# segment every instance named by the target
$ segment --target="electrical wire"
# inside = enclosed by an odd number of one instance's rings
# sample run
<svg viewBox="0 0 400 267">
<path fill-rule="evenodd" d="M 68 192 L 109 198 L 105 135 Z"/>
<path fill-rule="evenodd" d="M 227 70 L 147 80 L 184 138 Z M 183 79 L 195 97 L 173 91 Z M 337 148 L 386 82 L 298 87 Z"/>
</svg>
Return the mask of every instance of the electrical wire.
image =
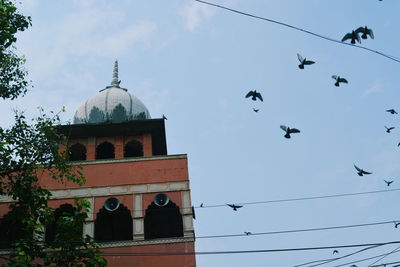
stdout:
<svg viewBox="0 0 400 267">
<path fill-rule="evenodd" d="M 370 267 L 374 265 L 374 264 L 380 261 L 386 257 L 394 253 L 400 249 L 400 246 L 396 248 L 389 253 L 388 253 L 380 258 L 369 265 L 367 266 Z"/>
<path fill-rule="evenodd" d="M 354 261 L 341 264 L 333 266 L 334 267 L 338 267 L 347 266 L 351 264 L 357 263 L 369 260 L 381 257 L 387 254 L 388 254 L 390 253 L 387 253 L 383 254 L 371 257 L 366 258 L 359 260 Z M 381 266 L 382 264 L 378 265 L 375 265 L 375 267 Z M 397 251 L 393 253 L 392 254 L 400 252 L 400 251 Z M 391 264 L 399 263 L 400 263 L 400 262 L 395 262 Z"/>
<path fill-rule="evenodd" d="M 400 59 L 397 57 L 386 54 L 363 46 L 346 43 L 340 41 L 333 38 L 327 37 L 320 34 L 315 33 L 292 25 L 275 20 L 259 16 L 254 15 L 237 10 L 220 5 L 208 2 L 201 0 L 194 0 L 194 1 L 212 6 L 219 8 L 239 14 L 269 22 L 277 24 L 286 27 L 314 36 L 320 38 L 333 42 L 366 50 L 370 52 L 374 53 L 400 63 Z"/>
</svg>

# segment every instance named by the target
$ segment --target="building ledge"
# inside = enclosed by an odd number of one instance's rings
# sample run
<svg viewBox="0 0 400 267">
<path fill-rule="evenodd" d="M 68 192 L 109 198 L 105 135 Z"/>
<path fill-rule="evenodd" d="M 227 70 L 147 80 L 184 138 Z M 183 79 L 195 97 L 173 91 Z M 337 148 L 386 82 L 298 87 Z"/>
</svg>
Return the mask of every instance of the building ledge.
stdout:
<svg viewBox="0 0 400 267">
<path fill-rule="evenodd" d="M 152 161 L 159 160 L 180 159 L 187 159 L 187 154 L 178 154 L 176 155 L 165 155 L 159 156 L 139 157 L 124 158 L 116 159 L 101 159 L 95 160 L 75 161 L 69 163 L 72 165 L 89 165 L 113 163 L 128 162 Z"/>
</svg>

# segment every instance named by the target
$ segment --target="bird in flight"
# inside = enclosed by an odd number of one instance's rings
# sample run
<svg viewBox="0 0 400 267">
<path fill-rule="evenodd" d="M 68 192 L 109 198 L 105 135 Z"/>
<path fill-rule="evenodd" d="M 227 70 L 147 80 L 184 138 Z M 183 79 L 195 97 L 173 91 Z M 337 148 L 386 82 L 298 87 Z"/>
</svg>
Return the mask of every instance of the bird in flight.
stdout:
<svg viewBox="0 0 400 267">
<path fill-rule="evenodd" d="M 344 42 L 347 40 L 351 39 L 351 44 L 355 44 L 356 42 L 361 43 L 360 36 L 359 38 L 358 32 L 354 31 L 350 32 L 352 33 L 347 33 L 342 39 L 341 41 Z"/>
<path fill-rule="evenodd" d="M 385 111 L 388 112 L 392 114 L 398 114 L 394 109 L 390 109 Z"/>
<path fill-rule="evenodd" d="M 353 164 L 357 171 L 359 171 L 356 173 L 360 176 L 371 174 L 372 174 L 371 172 L 367 172 L 362 169 L 361 169 L 354 164 Z"/>
<path fill-rule="evenodd" d="M 228 204 L 227 205 L 233 209 L 234 211 L 238 211 L 236 210 L 243 207 L 242 205 Z"/>
<path fill-rule="evenodd" d="M 400 222 L 398 222 L 394 221 L 393 223 L 395 224 L 395 228 L 399 228 L 398 227 L 400 224 Z"/>
<path fill-rule="evenodd" d="M 253 108 L 253 111 L 257 113 L 259 112 L 259 109 L 257 109 Z"/>
<path fill-rule="evenodd" d="M 336 75 L 332 75 L 332 78 L 336 80 L 335 84 L 334 85 L 338 87 L 339 87 L 340 83 L 348 83 L 348 81 L 346 79 Z"/>
<path fill-rule="evenodd" d="M 392 132 L 390 131 L 396 128 L 394 127 L 389 127 L 389 128 L 385 126 L 387 134 L 388 133 Z"/>
<path fill-rule="evenodd" d="M 311 65 L 315 63 L 314 61 L 306 60 L 306 58 L 304 58 L 299 54 L 297 53 L 298 60 L 300 61 L 300 65 L 297 66 L 301 69 L 304 69 L 304 66 L 307 65 Z"/>
<path fill-rule="evenodd" d="M 337 254 L 340 252 L 338 250 L 334 250 L 333 253 L 334 255 L 336 253 Z"/>
<path fill-rule="evenodd" d="M 166 116 L 163 114 L 162 118 L 165 120 L 168 120 Z"/>
<path fill-rule="evenodd" d="M 262 101 L 263 101 L 262 95 L 258 92 L 255 90 L 253 91 L 249 91 L 246 95 L 245 97 L 247 98 L 252 97 L 251 99 L 254 101 L 258 100 L 257 99 L 257 98 Z"/>
<path fill-rule="evenodd" d="M 389 186 L 394 182 L 393 180 L 391 181 L 384 180 L 388 187 Z"/>
<path fill-rule="evenodd" d="M 201 209 L 202 208 L 204 207 L 202 202 L 200 205 Z"/>
<path fill-rule="evenodd" d="M 374 39 L 374 35 L 372 29 L 370 29 L 366 26 L 364 27 L 360 27 L 354 31 L 358 34 L 359 33 L 363 34 L 361 36 L 362 39 L 367 39 L 368 35 L 371 39 Z"/>
<path fill-rule="evenodd" d="M 247 235 L 251 235 L 251 232 L 245 232 L 247 231 L 243 232 Z"/>
<path fill-rule="evenodd" d="M 295 128 L 291 128 L 287 126 L 283 125 L 281 125 L 280 128 L 287 133 L 284 136 L 284 137 L 289 139 L 290 138 L 291 138 L 290 134 L 295 133 L 300 133 L 300 130 L 299 130 Z"/>
</svg>

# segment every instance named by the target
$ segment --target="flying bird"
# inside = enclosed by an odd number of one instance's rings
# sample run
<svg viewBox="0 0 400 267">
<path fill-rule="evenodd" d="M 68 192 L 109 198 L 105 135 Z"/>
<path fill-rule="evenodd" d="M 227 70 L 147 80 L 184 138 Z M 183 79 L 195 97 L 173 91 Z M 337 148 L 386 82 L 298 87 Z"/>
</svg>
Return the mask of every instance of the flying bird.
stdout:
<svg viewBox="0 0 400 267">
<path fill-rule="evenodd" d="M 390 187 L 390 183 L 391 185 L 394 181 L 393 180 L 391 181 L 384 180 L 388 187 L 389 185 Z"/>
<path fill-rule="evenodd" d="M 387 134 L 388 133 L 392 132 L 390 131 L 396 128 L 394 127 L 389 127 L 389 128 L 385 126 Z"/>
<path fill-rule="evenodd" d="M 372 174 L 371 172 L 367 172 L 362 169 L 361 169 L 354 164 L 353 164 L 357 171 L 359 171 L 356 173 L 360 176 L 371 174 Z"/>
<path fill-rule="evenodd" d="M 202 204 L 201 202 L 200 207 L 203 208 L 203 203 Z"/>
<path fill-rule="evenodd" d="M 400 222 L 398 222 L 394 221 L 395 227 L 395 229 L 396 227 L 397 229 L 400 224 Z"/>
<path fill-rule="evenodd" d="M 291 128 L 284 125 L 281 125 L 280 128 L 287 133 L 284 136 L 284 137 L 289 139 L 290 138 L 291 138 L 290 134 L 295 133 L 300 133 L 300 130 L 299 130 L 295 128 Z"/>
<path fill-rule="evenodd" d="M 238 211 L 236 210 L 243 207 L 242 205 L 228 204 L 227 205 L 233 209 L 234 211 Z"/>
<path fill-rule="evenodd" d="M 399 147 L 400 145 L 400 141 L 397 146 Z"/>
<path fill-rule="evenodd" d="M 300 65 L 297 66 L 301 69 L 304 69 L 304 66 L 307 65 L 311 65 L 315 63 L 314 61 L 306 60 L 306 58 L 304 58 L 299 54 L 297 53 L 298 60 L 300 61 Z"/>
<path fill-rule="evenodd" d="M 251 235 L 251 232 L 245 232 L 247 231 L 243 232 L 247 235 Z"/>
<path fill-rule="evenodd" d="M 392 114 L 398 114 L 394 109 L 390 109 L 385 111 L 388 112 Z"/>
<path fill-rule="evenodd" d="M 253 98 L 250 98 L 254 101 L 258 100 L 257 99 L 257 98 L 262 101 L 263 101 L 262 95 L 258 92 L 255 90 L 253 91 L 249 91 L 246 95 L 245 97 L 247 98 L 251 96 Z"/>
<path fill-rule="evenodd" d="M 366 26 L 364 27 L 360 27 L 354 31 L 358 34 L 359 33 L 363 34 L 361 36 L 362 39 L 367 39 L 368 35 L 371 39 L 374 39 L 374 35 L 372 29 L 370 29 Z"/>
<path fill-rule="evenodd" d="M 336 75 L 332 75 L 332 78 L 336 80 L 335 84 L 334 85 L 338 87 L 339 87 L 340 83 L 348 83 L 348 81 L 346 79 Z"/>
<path fill-rule="evenodd" d="M 163 114 L 162 118 L 165 120 L 168 120 L 166 116 Z"/>
<path fill-rule="evenodd" d="M 257 113 L 259 112 L 259 109 L 257 109 L 253 108 L 253 111 Z"/>
<path fill-rule="evenodd" d="M 350 32 L 352 33 L 347 33 L 342 39 L 341 41 L 344 42 L 347 40 L 351 39 L 351 44 L 355 44 L 356 42 L 361 43 L 361 40 L 357 32 L 355 31 Z"/>
<path fill-rule="evenodd" d="M 337 254 L 340 252 L 338 250 L 334 250 L 333 253 L 334 255 L 336 253 Z"/>
</svg>

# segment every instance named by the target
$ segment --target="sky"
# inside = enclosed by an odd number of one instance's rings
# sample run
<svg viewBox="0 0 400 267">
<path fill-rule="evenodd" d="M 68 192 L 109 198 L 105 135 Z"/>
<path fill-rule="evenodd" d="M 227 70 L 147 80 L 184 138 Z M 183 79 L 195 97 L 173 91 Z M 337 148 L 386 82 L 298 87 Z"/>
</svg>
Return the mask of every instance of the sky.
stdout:
<svg viewBox="0 0 400 267">
<path fill-rule="evenodd" d="M 62 116 L 64 122 L 72 121 L 75 110 L 87 99 L 111 83 L 114 59 L 118 59 L 121 85 L 145 103 L 153 119 L 167 116 L 166 127 L 168 151 L 170 155 L 187 153 L 192 202 L 196 207 L 203 203 L 205 208 L 196 208 L 195 230 L 197 251 L 256 250 L 343 245 L 397 241 L 400 233 L 392 224 L 308 232 L 219 238 L 199 238 L 202 236 L 253 233 L 358 224 L 400 220 L 397 191 L 344 197 L 277 203 L 247 205 L 235 212 L 227 206 L 212 208 L 206 206 L 383 190 L 400 188 L 399 140 L 400 136 L 399 115 L 392 115 L 384 110 L 394 108 L 400 112 L 398 77 L 400 63 L 364 50 L 332 42 L 275 24 L 241 15 L 190 0 L 115 1 L 97 0 L 23 0 L 19 8 L 24 14 L 32 16 L 33 27 L 18 35 L 17 50 L 27 58 L 26 66 L 34 87 L 23 97 L 13 101 L 0 101 L 0 126 L 7 127 L 13 123 L 13 110 L 18 109 L 31 116 L 38 115 L 37 107 L 43 107 L 46 111 L 66 109 Z M 214 3 L 295 26 L 339 40 L 348 32 L 364 25 L 374 30 L 375 39 L 362 40 L 361 45 L 400 58 L 399 18 L 400 0 L 285 0 L 209 0 Z M 346 255 L 361 248 L 338 249 L 339 254 L 332 255 L 333 249 L 290 252 L 201 255 L 196 257 L 198 267 L 293 266 L 311 261 Z M 398 244 L 375 248 L 322 266 L 335 266 L 389 252 L 397 248 Z M 302 70 L 298 68 L 297 52 L 316 63 Z M 297 128 L 302 131 L 286 140 L 280 124 Z M 253 101 L 244 97 L 251 90 L 261 91 L 264 101 Z M 344 76 L 350 83 L 335 87 L 332 75 Z M 378 263 L 400 261 L 400 254 L 391 254 Z M 373 173 L 362 177 L 358 176 L 353 164 Z M 356 264 L 361 267 L 371 265 L 375 259 Z M 385 126 L 397 127 L 390 133 L 386 133 Z M 389 188 L 383 180 L 395 180 Z M 252 108 L 261 109 L 256 114 Z"/>
</svg>

